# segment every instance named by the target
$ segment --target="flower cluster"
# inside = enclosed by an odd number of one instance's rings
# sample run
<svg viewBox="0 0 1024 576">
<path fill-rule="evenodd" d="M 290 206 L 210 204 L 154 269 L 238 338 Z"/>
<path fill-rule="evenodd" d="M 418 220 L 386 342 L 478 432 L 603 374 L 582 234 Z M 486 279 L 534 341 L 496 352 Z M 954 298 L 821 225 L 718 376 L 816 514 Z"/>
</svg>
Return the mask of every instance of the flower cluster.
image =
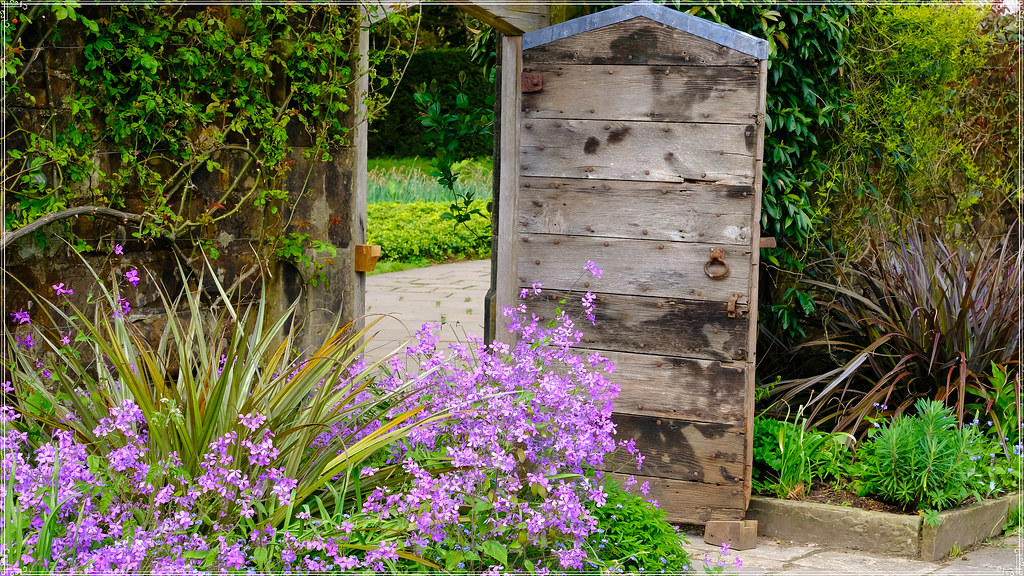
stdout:
<svg viewBox="0 0 1024 576">
<path fill-rule="evenodd" d="M 563 312 L 550 327 L 539 327 L 536 315 L 527 316 L 525 305 L 504 311 L 517 338 L 513 345 L 494 343 L 486 347 L 479 339 L 438 350 L 435 326 L 426 326 L 408 351 L 419 375 L 429 375 L 421 392 L 393 410 L 397 413 L 418 402 L 428 406 L 423 415 L 450 414 L 439 423 L 414 429 L 391 458 L 411 476 L 409 488 L 396 492 L 378 488 L 370 497 L 365 512 L 409 518 L 411 534 L 405 543 L 413 549 L 444 555 L 456 546 L 469 544 L 463 510 L 475 510 L 472 527 L 476 541 L 514 542 L 514 548 L 546 548 L 556 561 L 552 569 L 582 568 L 587 555 L 584 544 L 598 526 L 583 504 L 589 501 L 603 502 L 604 495 L 594 472 L 616 447 L 610 418 L 618 387 L 606 377 L 615 367 L 599 354 L 581 355 L 574 349 L 583 336 Z M 397 368 L 390 377 L 399 381 L 413 377 Z M 598 278 L 600 271 L 595 266 L 591 274 Z"/>
</svg>

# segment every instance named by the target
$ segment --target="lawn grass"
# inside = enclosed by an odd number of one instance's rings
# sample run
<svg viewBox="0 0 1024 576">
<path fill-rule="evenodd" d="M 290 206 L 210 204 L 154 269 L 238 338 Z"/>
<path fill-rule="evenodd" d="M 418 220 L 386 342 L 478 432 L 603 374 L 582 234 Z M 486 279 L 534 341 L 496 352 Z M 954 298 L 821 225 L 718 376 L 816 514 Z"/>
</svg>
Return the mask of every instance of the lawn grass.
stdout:
<svg viewBox="0 0 1024 576">
<path fill-rule="evenodd" d="M 407 202 L 422 201 L 450 203 L 453 199 L 450 192 L 429 175 L 433 170 L 429 158 L 383 158 L 368 160 L 368 179 L 367 202 Z M 475 199 L 489 200 L 492 196 L 492 166 L 490 158 L 480 158 L 466 161 L 465 165 L 456 170 L 460 174 L 456 186 L 456 191 L 463 195 L 471 191 Z"/>
</svg>

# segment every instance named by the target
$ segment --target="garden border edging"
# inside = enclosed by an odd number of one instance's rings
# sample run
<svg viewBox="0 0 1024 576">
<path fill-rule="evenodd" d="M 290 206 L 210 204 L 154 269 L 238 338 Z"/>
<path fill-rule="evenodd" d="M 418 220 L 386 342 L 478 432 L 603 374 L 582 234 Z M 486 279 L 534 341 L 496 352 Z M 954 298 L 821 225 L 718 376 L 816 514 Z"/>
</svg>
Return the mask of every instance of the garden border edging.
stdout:
<svg viewBox="0 0 1024 576">
<path fill-rule="evenodd" d="M 1015 510 L 1021 498 L 1021 494 L 1013 494 L 959 508 L 940 512 L 941 523 L 935 528 L 924 525 L 922 516 L 870 511 L 844 506 L 752 496 L 745 518 L 758 521 L 759 535 L 773 538 L 821 544 L 930 561 L 936 561 L 947 557 L 950 550 L 956 545 L 964 549 L 1000 533 L 1011 511 Z"/>
</svg>

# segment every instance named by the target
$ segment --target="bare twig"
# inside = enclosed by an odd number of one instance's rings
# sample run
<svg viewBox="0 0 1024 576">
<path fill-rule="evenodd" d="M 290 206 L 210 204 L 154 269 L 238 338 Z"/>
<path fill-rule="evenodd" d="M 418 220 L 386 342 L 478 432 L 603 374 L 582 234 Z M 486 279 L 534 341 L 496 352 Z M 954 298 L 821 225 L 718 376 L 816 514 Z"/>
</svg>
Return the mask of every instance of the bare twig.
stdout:
<svg viewBox="0 0 1024 576">
<path fill-rule="evenodd" d="M 144 221 L 144 216 L 101 206 L 83 206 L 66 209 L 47 214 L 27 225 L 16 230 L 0 234 L 0 249 L 4 249 L 10 244 L 16 240 L 27 235 L 44 226 L 54 222 L 81 215 L 102 216 L 120 220 L 124 222 L 140 222 Z"/>
</svg>

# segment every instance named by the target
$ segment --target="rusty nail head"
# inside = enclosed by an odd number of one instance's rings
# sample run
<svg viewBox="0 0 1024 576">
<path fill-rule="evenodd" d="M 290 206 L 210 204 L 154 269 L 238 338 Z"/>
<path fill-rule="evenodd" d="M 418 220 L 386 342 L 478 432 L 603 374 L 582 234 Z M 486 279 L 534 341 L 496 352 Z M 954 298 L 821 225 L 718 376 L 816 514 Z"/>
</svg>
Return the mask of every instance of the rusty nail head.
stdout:
<svg viewBox="0 0 1024 576">
<path fill-rule="evenodd" d="M 594 170 L 594 168 L 592 167 L 588 167 L 587 172 L 593 172 Z"/>
<path fill-rule="evenodd" d="M 589 287 L 589 282 L 584 282 L 584 287 L 587 288 Z"/>
<path fill-rule="evenodd" d="M 650 170 L 649 169 L 644 171 L 645 175 L 649 175 L 650 174 Z"/>
<path fill-rule="evenodd" d="M 694 471 L 693 474 L 694 477 L 698 477 L 699 475 L 700 474 L 696 471 Z"/>
<path fill-rule="evenodd" d="M 605 124 L 607 125 L 604 125 L 604 130 L 610 130 L 610 128 L 611 128 L 609 124 Z"/>
<path fill-rule="evenodd" d="M 560 243 L 560 240 L 556 239 L 552 242 L 557 245 L 558 244 Z"/>
<path fill-rule="evenodd" d="M 699 232 L 698 235 L 699 237 L 703 237 L 704 235 L 704 233 L 703 232 Z"/>
<path fill-rule="evenodd" d="M 593 109 L 590 109 L 590 113 L 593 113 L 591 114 L 595 113 L 595 109 L 591 108 Z"/>
<path fill-rule="evenodd" d="M 643 409 L 643 405 L 642 403 L 638 403 L 638 405 L 637 405 L 639 410 L 641 410 Z"/>
<path fill-rule="evenodd" d="M 695 413 L 696 416 L 700 416 L 701 415 L 701 411 L 697 410 Z M 714 457 L 714 455 L 712 452 L 712 457 Z"/>
<path fill-rule="evenodd" d="M 525 126 L 527 129 L 531 129 L 532 127 L 532 123 L 527 122 L 526 124 L 525 122 Z"/>
<path fill-rule="evenodd" d="M 591 226 L 586 226 L 586 230 L 589 232 L 593 232 L 593 230 Z"/>
<path fill-rule="evenodd" d="M 716 458 L 717 457 L 717 453 L 713 451 L 710 454 L 711 459 L 712 458 Z M 697 415 L 700 415 L 700 412 L 697 412 Z"/>
<path fill-rule="evenodd" d="M 542 262 L 538 259 L 536 261 L 535 259 L 535 264 L 538 265 Z"/>
<path fill-rule="evenodd" d="M 642 229 L 642 234 L 644 235 L 648 235 L 648 230 L 644 229 L 643 231 Z"/>
<path fill-rule="evenodd" d="M 702 291 L 700 290 L 697 291 L 697 296 L 702 296 Z"/>
<path fill-rule="evenodd" d="M 612 70 L 608 70 L 608 75 L 612 75 L 613 73 L 613 71 Z"/>
<path fill-rule="evenodd" d="M 603 243 L 603 246 L 608 247 L 609 245 L 609 244 L 607 241 Z"/>
<path fill-rule="evenodd" d="M 661 367 L 662 366 L 662 362 L 661 361 L 657 361 L 656 364 L 657 367 Z"/>
<path fill-rule="evenodd" d="M 661 308 L 663 307 L 663 303 L 659 303 L 661 302 L 657 303 L 657 308 Z"/>
<path fill-rule="evenodd" d="M 528 166 L 524 164 L 520 166 L 522 170 L 527 170 L 528 168 Z"/>
<path fill-rule="evenodd" d="M 705 112 L 704 114 L 703 112 L 703 117 L 706 118 L 707 118 L 711 115 L 707 112 Z"/>
<path fill-rule="evenodd" d="M 562 127 L 562 122 L 556 122 L 556 127 Z"/>
<path fill-rule="evenodd" d="M 717 393 L 717 388 L 713 388 L 712 391 L 713 393 Z"/>
<path fill-rule="evenodd" d="M 657 420 L 656 421 L 656 425 L 661 425 L 662 423 L 663 422 L 659 419 Z"/>
<path fill-rule="evenodd" d="M 663 126 L 663 132 L 669 132 L 669 127 L 665 126 L 664 128 Z"/>
<path fill-rule="evenodd" d="M 545 145 L 543 144 L 539 145 L 539 150 L 543 150 L 545 149 Z"/>
<path fill-rule="evenodd" d="M 525 188 L 529 188 L 531 187 L 531 183 L 525 183 L 524 186 Z"/>
<path fill-rule="evenodd" d="M 751 131 L 746 131 L 744 132 L 745 136 L 749 136 L 751 135 Z"/>
<path fill-rule="evenodd" d="M 665 75 L 669 75 L 670 73 L 670 69 L 666 67 L 665 71 L 664 72 Z"/>
<path fill-rule="evenodd" d="M 610 185 L 606 184 L 604 186 L 605 191 L 606 190 L 610 190 Z"/>
<path fill-rule="evenodd" d="M 717 334 L 719 331 L 719 329 L 718 328 L 714 328 L 712 332 Z"/>
<path fill-rule="evenodd" d="M 648 289 L 648 287 L 646 286 L 641 286 L 640 288 L 641 292 L 646 292 Z M 641 345 L 642 347 L 642 344 Z"/>
<path fill-rule="evenodd" d="M 640 347 L 641 349 L 645 347 L 645 343 L 641 342 L 639 345 L 639 349 Z"/>
<path fill-rule="evenodd" d="M 663 250 L 664 249 L 664 245 L 659 245 L 658 248 L 659 250 Z"/>
<path fill-rule="evenodd" d="M 525 237 L 521 239 L 525 243 L 529 242 L 529 239 Z"/>
</svg>

